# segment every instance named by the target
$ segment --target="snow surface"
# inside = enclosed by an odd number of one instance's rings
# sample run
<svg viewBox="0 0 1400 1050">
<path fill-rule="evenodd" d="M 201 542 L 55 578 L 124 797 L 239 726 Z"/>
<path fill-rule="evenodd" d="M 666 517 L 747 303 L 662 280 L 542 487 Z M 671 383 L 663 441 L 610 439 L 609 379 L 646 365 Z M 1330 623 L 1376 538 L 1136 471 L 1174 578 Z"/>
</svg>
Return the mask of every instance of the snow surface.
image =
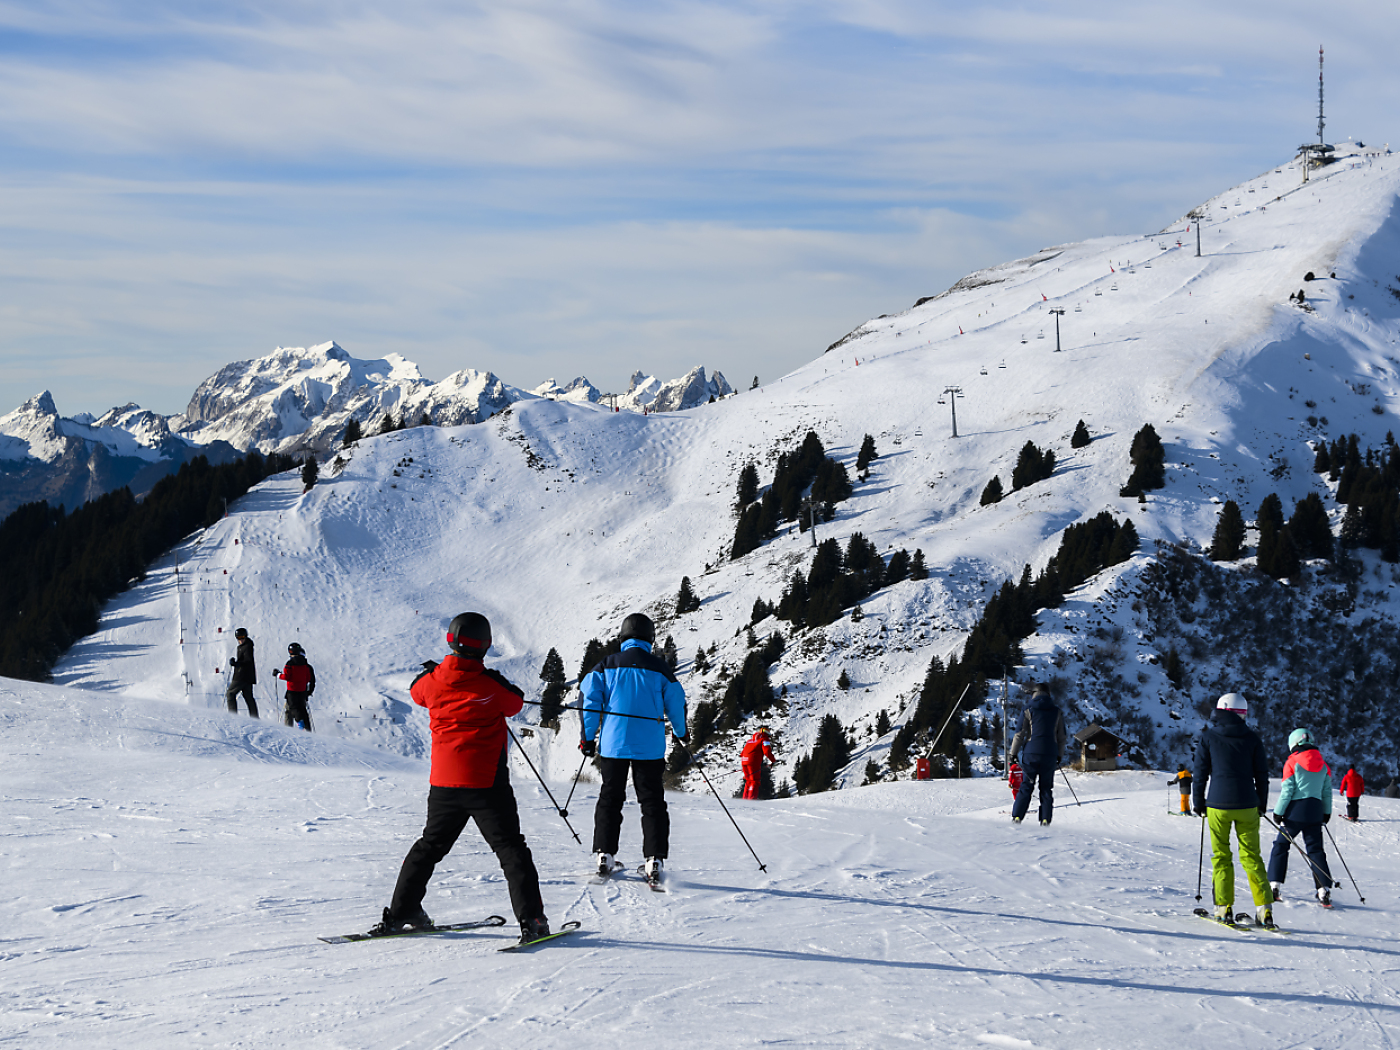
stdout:
<svg viewBox="0 0 1400 1050">
<path fill-rule="evenodd" d="M 726 801 L 768 869 L 762 873 L 712 796 L 675 794 L 668 894 L 652 894 L 634 877 L 589 886 L 588 861 L 517 757 L 512 774 L 551 921 L 580 920 L 583 931 L 549 948 L 500 956 L 511 929 L 329 947 L 315 937 L 364 929 L 376 920 L 423 816 L 428 765 L 336 740 L 172 703 L 0 681 L 0 713 L 7 753 L 0 775 L 7 891 L 0 907 L 0 1046 L 389 1048 L 695 1046 L 1106 1048 L 1161 1047 L 1390 1047 L 1400 1038 L 1393 873 L 1400 860 L 1400 802 L 1366 798 L 1361 825 L 1334 822 L 1333 833 L 1367 901 L 1346 885 L 1333 912 L 1287 899 L 1276 910 L 1290 936 L 1232 933 L 1194 918 L 1199 823 L 1166 813 L 1174 798 L 1164 776 L 1139 773 L 1074 775 L 1050 829 L 1011 826 L 1005 785 L 993 779 L 889 784 L 777 802 Z M 470 827 L 431 883 L 425 907 L 442 922 L 508 912 L 507 892 L 495 861 Z M 572 824 L 587 836 L 596 788 L 582 783 L 570 806 Z M 622 859 L 639 863 L 636 808 L 627 807 Z"/>
</svg>

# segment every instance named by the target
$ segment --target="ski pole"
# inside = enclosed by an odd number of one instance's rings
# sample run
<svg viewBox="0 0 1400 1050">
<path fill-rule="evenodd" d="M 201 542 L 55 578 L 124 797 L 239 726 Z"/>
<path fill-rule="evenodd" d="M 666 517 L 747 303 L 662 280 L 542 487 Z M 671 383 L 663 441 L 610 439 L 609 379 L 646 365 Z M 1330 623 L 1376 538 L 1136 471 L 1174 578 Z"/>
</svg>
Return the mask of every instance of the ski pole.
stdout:
<svg viewBox="0 0 1400 1050">
<path fill-rule="evenodd" d="M 761 871 L 766 872 L 766 867 L 756 853 L 746 837 L 710 781 L 706 774 L 702 763 L 686 745 L 678 740 L 676 741 L 687 753 L 721 807 L 738 832 L 758 864 Z"/>
<path fill-rule="evenodd" d="M 1204 852 L 1205 830 L 1207 821 L 1204 817 L 1200 819 L 1201 826 L 1200 843 L 1200 849 L 1198 859 L 1198 882 L 1197 893 L 1195 899 L 1198 904 L 1202 899 L 1201 887 L 1202 883 L 1203 859 Z"/>
<path fill-rule="evenodd" d="M 1360 894 L 1359 888 L 1336 843 L 1335 839 L 1332 835 L 1328 826 L 1324 823 L 1323 828 L 1327 831 L 1328 837 L 1332 844 L 1333 848 L 1352 882 L 1354 888 L 1358 894 L 1361 903 L 1365 903 L 1365 897 Z"/>
<path fill-rule="evenodd" d="M 649 721 L 662 722 L 666 721 L 663 717 L 632 714 L 618 711 L 606 710 L 601 712 L 606 715 Z M 582 712 L 586 709 L 581 706 L 565 705 L 558 710 L 562 711 L 575 711 Z M 542 702 L 526 700 L 522 700 L 523 704 L 534 706 L 543 706 Z"/>
<path fill-rule="evenodd" d="M 1060 766 L 1059 768 L 1063 778 L 1073 797 L 1075 797 L 1077 807 L 1082 805 L 1073 789 L 1064 770 L 1064 766 Z"/>
<path fill-rule="evenodd" d="M 511 738 L 545 791 L 550 800 L 570 831 L 576 842 L 581 845 L 581 840 L 568 821 L 566 813 L 559 805 L 529 758 L 528 754 L 521 746 L 513 731 L 507 722 L 506 727 Z"/>
<path fill-rule="evenodd" d="M 1325 875 L 1317 866 L 1298 843 L 1295 837 L 1288 834 L 1287 830 L 1281 826 L 1265 813 L 1263 818 L 1281 833 L 1307 862 L 1317 877 L 1325 879 L 1335 887 L 1341 884 L 1332 879 L 1330 875 Z"/>
<path fill-rule="evenodd" d="M 561 816 L 567 818 L 568 814 L 568 805 L 571 799 L 584 767 L 588 759 L 586 754 L 581 761 L 579 768 L 571 785 L 570 791 L 564 806 L 561 810 Z"/>
</svg>

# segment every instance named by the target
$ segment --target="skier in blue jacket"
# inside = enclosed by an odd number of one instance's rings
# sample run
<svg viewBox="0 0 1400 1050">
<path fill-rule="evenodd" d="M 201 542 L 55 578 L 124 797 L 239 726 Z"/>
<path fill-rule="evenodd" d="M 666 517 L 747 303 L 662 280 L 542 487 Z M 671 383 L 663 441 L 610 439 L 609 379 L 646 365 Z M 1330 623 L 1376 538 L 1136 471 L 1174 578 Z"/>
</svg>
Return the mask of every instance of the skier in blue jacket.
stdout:
<svg viewBox="0 0 1400 1050">
<path fill-rule="evenodd" d="M 582 709 L 582 737 L 579 748 L 587 756 L 598 755 L 602 782 L 596 806 L 593 845 L 600 875 L 611 873 L 617 852 L 629 769 L 641 811 L 645 873 L 649 880 L 658 880 L 669 849 L 669 817 L 662 784 L 666 753 L 665 722 L 669 722 L 678 741 L 684 743 L 687 731 L 685 693 L 669 666 L 652 652 L 655 634 L 653 622 L 642 613 L 627 615 L 621 629 L 621 651 L 600 661 L 581 681 Z"/>
</svg>

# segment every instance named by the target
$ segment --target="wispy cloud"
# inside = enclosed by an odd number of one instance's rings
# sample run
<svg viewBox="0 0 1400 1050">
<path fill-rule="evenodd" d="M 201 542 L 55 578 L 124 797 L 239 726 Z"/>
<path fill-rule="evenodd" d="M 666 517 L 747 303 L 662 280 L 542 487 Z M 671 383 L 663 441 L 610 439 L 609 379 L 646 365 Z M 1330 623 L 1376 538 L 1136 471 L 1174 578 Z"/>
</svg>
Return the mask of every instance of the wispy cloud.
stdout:
<svg viewBox="0 0 1400 1050">
<path fill-rule="evenodd" d="M 1329 135 L 1389 139 L 1400 16 L 1384 5 L 1336 4 L 1323 40 L 1309 4 L 960 4 L 854 0 L 754 3 L 511 2 L 507 3 L 0 3 L 0 299 L 0 412 L 46 386 L 69 412 L 132 398 L 164 411 L 179 410 L 195 383 L 228 360 L 333 337 L 364 357 L 398 350 L 438 377 L 470 363 L 523 385 L 580 373 L 613 387 L 639 366 L 671 375 L 697 363 L 772 377 L 811 357 L 865 317 L 902 308 L 972 270 L 1058 241 L 1158 227 L 1205 197 L 1286 157 L 1314 131 L 1317 43 L 1328 46 Z"/>
</svg>

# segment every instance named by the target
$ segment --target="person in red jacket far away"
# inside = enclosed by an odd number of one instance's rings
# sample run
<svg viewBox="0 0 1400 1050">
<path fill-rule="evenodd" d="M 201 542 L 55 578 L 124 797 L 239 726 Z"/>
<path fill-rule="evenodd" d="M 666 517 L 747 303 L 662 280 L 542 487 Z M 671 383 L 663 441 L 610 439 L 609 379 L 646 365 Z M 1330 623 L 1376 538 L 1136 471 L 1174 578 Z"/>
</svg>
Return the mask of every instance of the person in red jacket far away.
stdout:
<svg viewBox="0 0 1400 1050">
<path fill-rule="evenodd" d="M 1341 782 L 1339 790 L 1347 799 L 1347 812 L 1346 816 L 1349 821 L 1355 822 L 1359 820 L 1359 798 L 1364 792 L 1364 780 L 1354 767 L 1349 767 Z"/>
<path fill-rule="evenodd" d="M 480 832 L 496 856 L 505 876 L 523 942 L 549 935 L 536 867 L 520 828 L 519 813 L 508 775 L 506 719 L 523 708 L 523 692 L 498 672 L 486 669 L 482 661 L 491 644 L 491 628 L 486 616 L 469 611 L 453 618 L 446 637 L 451 651 L 440 663 L 430 660 L 409 689 L 413 701 L 429 710 L 431 731 L 431 758 L 427 821 L 423 833 L 404 859 L 390 905 L 384 909 L 382 921 L 370 930 L 372 936 L 412 929 L 430 929 L 433 924 L 421 905 L 436 864 L 446 856 L 470 820 L 475 820 Z"/>
<path fill-rule="evenodd" d="M 307 660 L 303 647 L 297 641 L 288 645 L 289 660 L 281 671 L 274 670 L 273 676 L 286 682 L 284 705 L 284 722 L 287 727 L 293 726 L 310 731 L 311 721 L 308 709 L 308 699 L 314 691 L 316 683 L 314 670 Z"/>
<path fill-rule="evenodd" d="M 1018 762 L 1012 761 L 1009 768 L 1008 775 L 1008 782 L 1011 792 L 1014 796 L 1019 792 L 1023 779 L 1023 771 Z"/>
<path fill-rule="evenodd" d="M 763 761 L 774 763 L 775 757 L 769 742 L 769 728 L 761 725 L 744 746 L 741 752 L 741 761 L 744 778 L 743 799 L 757 799 L 759 795 Z"/>
</svg>

